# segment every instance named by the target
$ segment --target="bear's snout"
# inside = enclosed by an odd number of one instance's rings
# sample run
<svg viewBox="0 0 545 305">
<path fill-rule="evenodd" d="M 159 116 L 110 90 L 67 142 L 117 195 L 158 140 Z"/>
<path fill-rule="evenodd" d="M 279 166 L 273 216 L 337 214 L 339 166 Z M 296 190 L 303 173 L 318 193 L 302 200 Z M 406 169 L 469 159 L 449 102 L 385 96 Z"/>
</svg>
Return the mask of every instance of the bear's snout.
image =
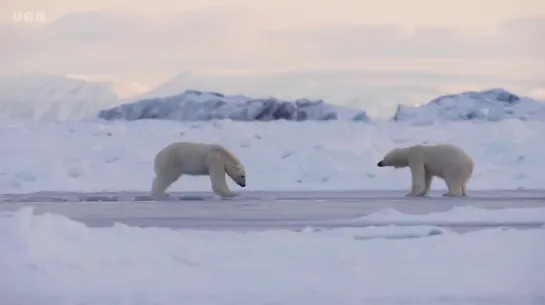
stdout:
<svg viewBox="0 0 545 305">
<path fill-rule="evenodd" d="M 380 167 L 384 167 L 384 165 L 383 161 L 381 161 L 377 163 L 377 166 Z"/>
<path fill-rule="evenodd" d="M 239 182 L 239 186 L 244 187 L 246 186 L 246 183 L 245 182 L 241 182 L 240 184 Z"/>
</svg>

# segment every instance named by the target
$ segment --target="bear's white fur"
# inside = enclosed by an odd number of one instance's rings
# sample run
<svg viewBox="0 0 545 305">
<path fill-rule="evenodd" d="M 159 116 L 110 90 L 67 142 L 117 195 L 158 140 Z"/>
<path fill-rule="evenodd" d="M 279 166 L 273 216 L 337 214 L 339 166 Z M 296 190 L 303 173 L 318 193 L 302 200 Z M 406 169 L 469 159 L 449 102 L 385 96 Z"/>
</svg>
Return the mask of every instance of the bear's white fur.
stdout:
<svg viewBox="0 0 545 305">
<path fill-rule="evenodd" d="M 230 191 L 225 179 L 225 173 L 235 182 L 242 187 L 246 187 L 246 176 L 245 169 L 237 157 L 221 145 L 186 142 L 176 142 L 167 146 L 158 152 L 154 160 L 154 165 L 155 177 L 152 183 L 152 195 L 157 196 L 164 196 L 166 189 L 179 179 L 181 175 L 199 176 L 208 175 L 211 181 L 212 189 L 216 194 L 222 197 L 233 197 L 237 195 Z"/>
<path fill-rule="evenodd" d="M 453 145 L 445 144 L 437 145 L 418 145 L 402 148 L 397 148 L 392 150 L 386 154 L 382 161 L 376 165 L 380 167 L 391 166 L 397 168 L 410 167 L 412 178 L 412 185 L 410 193 L 406 196 L 425 196 L 429 191 L 433 177 L 439 177 L 443 179 L 448 187 L 448 192 L 442 196 L 467 196 L 467 184 L 472 174 L 474 168 L 474 164 L 472 159 L 469 155 L 459 148 Z"/>
</svg>

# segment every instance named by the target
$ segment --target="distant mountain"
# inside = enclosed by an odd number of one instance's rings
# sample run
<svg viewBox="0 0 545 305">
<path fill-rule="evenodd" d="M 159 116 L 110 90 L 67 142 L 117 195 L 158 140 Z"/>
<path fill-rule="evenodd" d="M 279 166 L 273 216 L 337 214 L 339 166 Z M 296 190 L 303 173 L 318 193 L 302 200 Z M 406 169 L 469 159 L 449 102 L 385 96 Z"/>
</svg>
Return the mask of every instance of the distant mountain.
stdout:
<svg viewBox="0 0 545 305">
<path fill-rule="evenodd" d="M 333 120 L 340 119 L 365 121 L 369 119 L 365 111 L 331 105 L 321 100 L 315 101 L 304 99 L 289 101 L 280 100 L 272 97 L 263 99 L 237 95 L 227 96 L 220 93 L 188 90 L 183 93 L 167 97 L 146 99 L 100 111 L 99 117 L 106 120 L 166 119 L 184 121 L 204 121 L 216 119 L 230 119 L 238 121 L 269 121 L 283 119 L 293 121 L 320 120 Z"/>
<path fill-rule="evenodd" d="M 26 74 L 0 78 L 0 117 L 10 117 L 64 121 L 86 119 L 99 117 L 108 120 L 166 119 L 188 121 L 196 121 L 227 118 L 242 121 L 266 121 L 283 119 L 295 121 L 314 120 L 350 120 L 369 121 L 366 111 L 333 105 L 320 100 L 299 99 L 295 100 L 283 100 L 272 97 L 268 98 L 256 98 L 240 95 L 228 95 L 207 91 L 189 90 L 182 92 L 180 88 L 186 88 L 192 84 L 198 86 L 199 78 L 189 72 L 181 74 L 153 90 L 149 91 L 141 84 L 129 83 L 89 81 L 61 75 L 43 74 Z M 518 96 L 503 89 L 497 88 L 481 91 L 472 91 L 439 97 L 421 106 L 398 105 L 393 120 L 425 124 L 442 121 L 455 121 L 472 120 L 495 121 L 512 118 L 524 120 L 545 120 L 545 102 L 530 98 Z M 124 104 L 120 96 L 127 98 L 131 96 L 132 103 Z"/>
<path fill-rule="evenodd" d="M 470 91 L 457 94 L 442 96 L 435 99 L 421 106 L 415 106 L 399 105 L 393 119 L 395 121 L 408 121 L 422 124 L 431 123 L 439 121 L 452 121 L 473 120 L 496 121 L 512 118 L 524 120 L 545 120 L 545 102 L 530 98 L 518 96 L 503 89 L 497 88 L 481 91 Z"/>
<path fill-rule="evenodd" d="M 24 74 L 20 75 L 0 78 L 0 116 L 8 117 L 55 120 L 76 120 L 86 118 L 96 117 L 96 113 L 101 109 L 117 105 L 121 103 L 111 84 L 98 82 L 90 82 L 59 75 L 45 74 Z"/>
<path fill-rule="evenodd" d="M 199 82 L 200 78 L 196 77 L 194 73 L 189 71 L 187 72 L 183 72 L 178 74 L 174 77 L 170 79 L 156 87 L 141 94 L 132 98 L 131 101 L 137 101 L 147 99 L 159 98 L 173 96 L 179 94 L 188 88 L 194 88 Z"/>
</svg>

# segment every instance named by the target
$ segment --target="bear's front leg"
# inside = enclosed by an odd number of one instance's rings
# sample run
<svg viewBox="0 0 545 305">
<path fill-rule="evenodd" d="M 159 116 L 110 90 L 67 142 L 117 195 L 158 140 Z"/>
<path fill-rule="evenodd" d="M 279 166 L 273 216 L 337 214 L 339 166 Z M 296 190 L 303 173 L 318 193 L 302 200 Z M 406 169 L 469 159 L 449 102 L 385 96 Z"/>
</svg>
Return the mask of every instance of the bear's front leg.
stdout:
<svg viewBox="0 0 545 305">
<path fill-rule="evenodd" d="M 411 172 L 412 180 L 412 184 L 411 191 L 405 196 L 410 197 L 416 197 L 425 196 L 426 192 L 426 172 L 423 164 L 415 162 L 410 162 L 409 165 Z"/>
<path fill-rule="evenodd" d="M 426 196 L 429 192 L 431 188 L 431 184 L 433 179 L 433 175 L 427 170 L 425 170 L 425 188 L 423 192 L 423 196 Z"/>
<path fill-rule="evenodd" d="M 209 174 L 213 192 L 221 197 L 234 197 L 238 195 L 232 192 L 231 192 L 226 182 L 225 175 L 225 168 L 223 164 L 223 160 L 219 156 L 214 156 L 209 159 L 210 164 L 209 165 Z"/>
</svg>

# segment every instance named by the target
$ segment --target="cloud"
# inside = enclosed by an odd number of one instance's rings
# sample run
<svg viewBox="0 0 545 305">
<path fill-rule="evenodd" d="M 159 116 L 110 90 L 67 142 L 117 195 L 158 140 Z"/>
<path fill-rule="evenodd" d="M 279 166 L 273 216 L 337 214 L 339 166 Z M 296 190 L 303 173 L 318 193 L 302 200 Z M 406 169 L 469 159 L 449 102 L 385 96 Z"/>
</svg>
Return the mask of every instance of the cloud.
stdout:
<svg viewBox="0 0 545 305">
<path fill-rule="evenodd" d="M 542 61 L 545 57 L 545 42 L 539 38 L 545 36 L 545 18 L 526 18 L 509 20 L 501 24 L 494 34 L 474 34 L 466 30 L 446 27 L 418 27 L 410 31 L 397 24 L 373 25 L 346 25 L 305 28 L 287 28 L 283 30 L 268 30 L 268 23 L 275 18 L 265 19 L 251 11 L 238 8 L 211 7 L 167 14 L 148 14 L 142 11 L 113 10 L 71 13 L 43 27 L 27 28 L 15 23 L 0 26 L 0 39 L 5 42 L 0 50 L 0 64 L 8 71 L 34 71 L 85 73 L 109 73 L 122 70 L 128 73 L 142 71 L 162 73 L 176 73 L 186 69 L 215 68 L 219 69 L 236 68 L 268 69 L 275 68 L 306 68 L 314 66 L 345 66 L 364 63 L 379 59 L 431 61 L 437 59 L 491 60 L 516 59 Z"/>
<path fill-rule="evenodd" d="M 545 18 L 525 18 L 508 20 L 500 25 L 494 34 L 485 34 L 449 27 L 419 27 L 409 30 L 398 24 L 366 25 L 346 24 L 300 28 L 286 24 L 283 30 L 271 30 L 279 26 L 274 15 L 267 17 L 242 8 L 209 7 L 165 14 L 151 14 L 143 11 L 119 10 L 90 11 L 72 13 L 41 27 L 12 23 L 0 25 L 0 63 L 3 73 L 16 73 L 31 72 L 122 75 L 129 81 L 140 81 L 150 85 L 183 71 L 250 69 L 253 73 L 235 78 L 233 92 L 276 95 L 277 91 L 289 92 L 293 97 L 310 94 L 316 97 L 330 95 L 333 99 L 337 98 L 336 91 L 342 91 L 343 100 L 357 96 L 373 96 L 373 100 L 378 99 L 373 90 L 389 97 L 389 102 L 397 101 L 405 94 L 414 94 L 420 100 L 450 86 L 515 86 L 514 92 L 521 88 L 529 92 L 538 90 L 545 79 L 545 66 L 541 65 L 545 57 L 544 41 L 539 38 L 545 36 Z M 233 76 L 227 76 L 210 82 L 212 90 L 227 90 Z M 255 71 L 281 71 L 262 78 Z M 154 81 L 147 83 L 147 76 Z"/>
<path fill-rule="evenodd" d="M 408 59 L 423 58 L 429 59 L 440 58 L 490 59 L 519 58 L 545 59 L 545 42 L 538 37 L 545 37 L 545 16 L 544 18 L 516 19 L 502 23 L 494 34 L 473 34 L 467 30 L 444 27 L 417 27 L 410 32 L 398 25 L 349 25 L 334 27 L 314 28 L 295 30 L 275 31 L 269 33 L 270 37 L 278 43 L 285 43 L 293 49 L 302 48 L 315 50 L 324 59 L 342 58 L 351 60 L 358 59 L 363 60 L 371 58 L 404 58 Z"/>
<path fill-rule="evenodd" d="M 106 70 L 136 70 L 155 69 L 162 66 L 176 66 L 175 71 L 194 66 L 207 60 L 214 62 L 215 58 L 224 58 L 240 47 L 240 42 L 253 35 L 252 27 L 247 27 L 246 23 L 251 20 L 244 11 L 232 9 L 216 8 L 209 8 L 200 10 L 169 14 L 153 15 L 137 11 L 117 10 L 72 13 L 45 26 L 28 28 L 12 23 L 0 27 L 0 39 L 7 42 L 0 50 L 0 61 L 3 66 L 15 70 L 40 70 L 69 71 L 77 73 L 102 73 Z"/>
<path fill-rule="evenodd" d="M 206 10 L 185 12 L 166 15 L 149 15 L 139 11 L 116 10 L 112 11 L 85 12 L 70 14 L 54 22 L 46 27 L 46 31 L 50 34 L 53 41 L 59 41 L 70 44 L 75 44 L 79 47 L 85 48 L 106 45 L 113 48 L 120 47 L 128 48 L 151 49 L 157 51 L 156 46 L 163 47 L 167 46 L 191 48 L 201 48 L 205 46 L 212 46 L 223 43 L 234 33 L 241 29 L 239 11 L 215 8 Z"/>
</svg>

